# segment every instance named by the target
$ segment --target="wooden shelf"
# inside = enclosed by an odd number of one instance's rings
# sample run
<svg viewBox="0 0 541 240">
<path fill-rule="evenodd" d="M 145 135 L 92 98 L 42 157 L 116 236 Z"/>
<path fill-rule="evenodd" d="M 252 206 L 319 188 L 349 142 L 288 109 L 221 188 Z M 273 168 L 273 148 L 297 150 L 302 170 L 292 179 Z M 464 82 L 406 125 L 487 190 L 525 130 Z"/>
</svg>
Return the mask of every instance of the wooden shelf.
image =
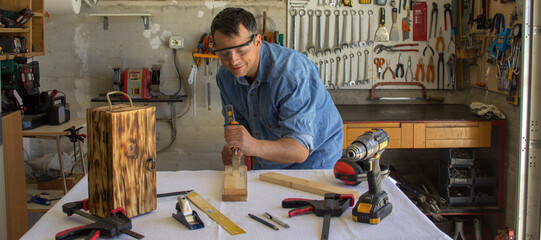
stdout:
<svg viewBox="0 0 541 240">
<path fill-rule="evenodd" d="M 29 33 L 31 30 L 28 28 L 0 28 L 0 33 Z"/>
</svg>

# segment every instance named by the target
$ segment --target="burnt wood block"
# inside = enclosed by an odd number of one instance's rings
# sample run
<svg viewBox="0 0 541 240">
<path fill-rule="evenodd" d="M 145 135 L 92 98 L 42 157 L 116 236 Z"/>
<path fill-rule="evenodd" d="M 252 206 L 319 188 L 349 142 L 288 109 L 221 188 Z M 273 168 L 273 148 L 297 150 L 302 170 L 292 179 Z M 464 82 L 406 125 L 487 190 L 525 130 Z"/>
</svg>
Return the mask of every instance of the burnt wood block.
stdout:
<svg viewBox="0 0 541 240">
<path fill-rule="evenodd" d="M 142 106 L 114 105 L 111 110 L 109 106 L 87 109 L 88 143 L 88 171 L 89 209 L 92 214 L 102 217 L 109 216 L 114 209 L 121 207 L 125 208 L 127 217 L 134 217 L 157 209 L 156 166 L 155 121 L 155 107 Z"/>
</svg>

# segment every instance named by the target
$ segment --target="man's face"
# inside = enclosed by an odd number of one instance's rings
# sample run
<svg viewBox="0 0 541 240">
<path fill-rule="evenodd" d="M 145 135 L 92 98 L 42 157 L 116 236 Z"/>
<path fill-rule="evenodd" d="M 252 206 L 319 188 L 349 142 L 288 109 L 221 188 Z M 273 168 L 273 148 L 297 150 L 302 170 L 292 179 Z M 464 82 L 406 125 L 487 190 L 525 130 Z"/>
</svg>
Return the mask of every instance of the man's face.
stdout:
<svg viewBox="0 0 541 240">
<path fill-rule="evenodd" d="M 230 71 L 235 77 L 245 77 L 252 79 L 256 78 L 259 62 L 259 55 L 261 44 L 261 38 L 259 34 L 251 35 L 245 27 L 241 24 L 239 27 L 239 35 L 233 35 L 229 36 L 218 31 L 214 32 L 214 48 L 216 49 L 215 53 L 220 59 L 224 67 Z"/>
</svg>

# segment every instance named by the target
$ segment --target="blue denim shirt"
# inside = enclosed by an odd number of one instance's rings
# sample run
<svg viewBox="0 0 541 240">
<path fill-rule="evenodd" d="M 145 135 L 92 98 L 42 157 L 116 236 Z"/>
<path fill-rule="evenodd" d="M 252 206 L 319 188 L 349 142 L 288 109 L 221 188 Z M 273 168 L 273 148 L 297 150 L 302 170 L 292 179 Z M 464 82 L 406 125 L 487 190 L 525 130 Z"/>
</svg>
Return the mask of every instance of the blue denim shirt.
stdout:
<svg viewBox="0 0 541 240">
<path fill-rule="evenodd" d="M 343 137 L 343 125 L 341 117 L 323 83 L 319 76 L 317 67 L 307 57 L 296 51 L 274 44 L 262 41 L 260 60 L 257 76 L 251 86 L 244 77 L 234 77 L 223 65 L 218 71 L 216 79 L 220 92 L 223 106 L 230 104 L 234 106 L 236 120 L 248 130 L 254 138 L 265 140 L 275 140 L 283 138 L 291 138 L 296 140 L 309 150 L 309 155 L 306 161 L 302 163 L 281 164 L 257 158 L 253 169 L 276 169 L 280 168 L 299 169 L 312 169 L 333 168 L 336 161 L 340 159 L 342 153 Z M 225 110 L 221 112 L 225 115 Z"/>
</svg>

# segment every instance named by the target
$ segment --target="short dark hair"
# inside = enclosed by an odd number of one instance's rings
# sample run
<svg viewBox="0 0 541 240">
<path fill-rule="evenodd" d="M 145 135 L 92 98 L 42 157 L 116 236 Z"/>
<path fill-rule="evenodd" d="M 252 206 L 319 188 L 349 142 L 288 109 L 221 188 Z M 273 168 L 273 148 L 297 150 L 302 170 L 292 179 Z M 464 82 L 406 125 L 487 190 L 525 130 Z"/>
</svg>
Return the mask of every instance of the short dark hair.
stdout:
<svg viewBox="0 0 541 240">
<path fill-rule="evenodd" d="M 241 23 L 247 30 L 251 34 L 257 34 L 257 24 L 254 15 L 248 11 L 244 9 L 240 8 L 226 8 L 216 15 L 212 22 L 211 27 L 211 35 L 214 36 L 215 31 L 219 31 L 227 35 L 239 35 L 239 27 Z"/>
</svg>

